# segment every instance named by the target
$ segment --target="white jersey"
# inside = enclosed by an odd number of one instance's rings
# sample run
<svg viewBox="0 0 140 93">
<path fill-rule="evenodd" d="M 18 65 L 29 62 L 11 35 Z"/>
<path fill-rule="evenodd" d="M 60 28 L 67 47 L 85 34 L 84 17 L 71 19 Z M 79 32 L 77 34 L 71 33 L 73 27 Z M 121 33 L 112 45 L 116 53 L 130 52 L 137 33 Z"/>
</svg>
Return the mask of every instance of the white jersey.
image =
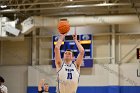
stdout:
<svg viewBox="0 0 140 93">
<path fill-rule="evenodd" d="M 58 76 L 58 93 L 76 93 L 77 87 L 78 87 L 79 77 L 79 72 L 76 67 L 74 63 L 72 63 L 68 65 L 67 64 L 63 62 L 63 63 L 59 71 L 57 72 Z"/>
<path fill-rule="evenodd" d="M 0 88 L 0 93 L 8 93 L 7 87 L 3 85 L 1 85 Z"/>
</svg>

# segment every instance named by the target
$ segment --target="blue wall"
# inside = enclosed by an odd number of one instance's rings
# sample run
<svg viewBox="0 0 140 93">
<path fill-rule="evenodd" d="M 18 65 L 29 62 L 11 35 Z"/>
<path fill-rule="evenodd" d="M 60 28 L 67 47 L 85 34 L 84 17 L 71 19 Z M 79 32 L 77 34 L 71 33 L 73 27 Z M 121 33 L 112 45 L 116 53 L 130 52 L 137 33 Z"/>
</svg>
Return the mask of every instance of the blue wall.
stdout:
<svg viewBox="0 0 140 93">
<path fill-rule="evenodd" d="M 79 87 L 78 88 L 77 93 L 140 93 L 140 86 L 81 86 Z M 37 93 L 37 87 L 35 86 L 29 86 L 31 87 L 27 87 L 27 93 Z M 55 93 L 56 88 L 54 87 L 50 87 L 49 89 L 50 93 Z"/>
</svg>

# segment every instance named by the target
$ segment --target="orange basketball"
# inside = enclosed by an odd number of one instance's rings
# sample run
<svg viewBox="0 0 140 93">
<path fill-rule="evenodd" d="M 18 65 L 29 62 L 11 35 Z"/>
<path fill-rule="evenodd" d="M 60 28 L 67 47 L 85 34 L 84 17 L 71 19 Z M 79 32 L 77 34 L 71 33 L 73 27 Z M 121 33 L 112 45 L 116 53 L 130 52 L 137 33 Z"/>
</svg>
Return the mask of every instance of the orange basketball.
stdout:
<svg viewBox="0 0 140 93">
<path fill-rule="evenodd" d="M 66 20 L 60 20 L 58 24 L 58 30 L 61 34 L 65 34 L 65 33 L 69 32 L 70 28 L 70 25 L 68 21 Z"/>
</svg>

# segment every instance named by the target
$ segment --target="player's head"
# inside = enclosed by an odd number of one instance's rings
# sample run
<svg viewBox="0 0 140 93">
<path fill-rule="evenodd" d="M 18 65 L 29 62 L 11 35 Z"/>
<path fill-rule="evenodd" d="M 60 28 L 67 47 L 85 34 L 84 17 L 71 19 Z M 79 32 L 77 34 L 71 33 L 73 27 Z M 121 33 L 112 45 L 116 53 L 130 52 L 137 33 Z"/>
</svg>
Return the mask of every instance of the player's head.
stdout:
<svg viewBox="0 0 140 93">
<path fill-rule="evenodd" d="M 73 52 L 69 49 L 67 49 L 64 53 L 64 60 L 67 61 L 72 61 L 74 56 Z"/>
<path fill-rule="evenodd" d="M 49 84 L 48 83 L 44 83 L 44 91 L 48 91 L 49 89 Z"/>
<path fill-rule="evenodd" d="M 0 76 L 0 85 L 5 82 L 4 78 Z"/>
</svg>

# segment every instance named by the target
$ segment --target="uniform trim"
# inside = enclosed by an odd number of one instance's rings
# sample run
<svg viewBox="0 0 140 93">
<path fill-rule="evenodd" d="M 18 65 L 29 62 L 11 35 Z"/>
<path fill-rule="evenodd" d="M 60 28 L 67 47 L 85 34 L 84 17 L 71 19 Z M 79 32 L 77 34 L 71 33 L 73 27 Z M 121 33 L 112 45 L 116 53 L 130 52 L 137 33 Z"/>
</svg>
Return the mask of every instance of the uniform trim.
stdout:
<svg viewBox="0 0 140 93">
<path fill-rule="evenodd" d="M 73 63 L 76 69 L 80 76 L 80 73 L 77 68 L 75 64 L 73 62 L 72 65 Z"/>
<path fill-rule="evenodd" d="M 78 82 L 79 83 L 80 74 L 79 73 Z"/>
<path fill-rule="evenodd" d="M 78 82 L 79 84 L 80 73 L 77 68 L 75 64 L 73 63 L 78 73 L 79 73 Z"/>
<path fill-rule="evenodd" d="M 64 64 L 64 61 L 61 67 L 57 72 L 58 74 L 62 68 Z"/>
<path fill-rule="evenodd" d="M 59 78 L 59 73 L 63 67 L 64 63 L 64 61 L 60 69 L 60 70 L 57 71 L 58 76 L 57 80 L 58 78 L 57 83 L 58 81 L 58 91 L 56 92 L 60 93 L 59 84 L 60 83 Z"/>
<path fill-rule="evenodd" d="M 59 84 L 59 80 L 58 81 L 58 91 L 56 92 L 60 93 Z M 59 74 L 58 73 L 58 77 L 59 79 Z"/>
</svg>

